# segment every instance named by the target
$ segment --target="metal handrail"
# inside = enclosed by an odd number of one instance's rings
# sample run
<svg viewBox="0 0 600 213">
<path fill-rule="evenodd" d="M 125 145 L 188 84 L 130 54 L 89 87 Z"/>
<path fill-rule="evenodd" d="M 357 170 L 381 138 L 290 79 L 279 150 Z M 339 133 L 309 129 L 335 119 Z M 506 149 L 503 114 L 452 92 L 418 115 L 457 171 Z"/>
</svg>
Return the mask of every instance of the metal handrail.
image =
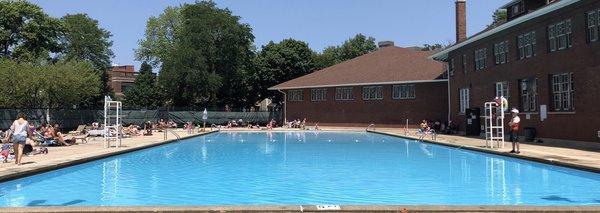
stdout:
<svg viewBox="0 0 600 213">
<path fill-rule="evenodd" d="M 375 124 L 371 123 L 373 124 L 371 124 L 367 127 L 365 131 L 369 131 L 369 128 L 373 127 L 373 131 L 374 129 Z"/>
<path fill-rule="evenodd" d="M 177 139 L 178 140 L 182 139 L 181 138 L 177 133 L 169 129 L 165 129 L 167 128 L 163 129 L 164 135 L 164 140 L 167 140 L 167 133 L 169 132 L 173 134 Z"/>
<path fill-rule="evenodd" d="M 212 132 L 213 128 L 216 128 L 219 132 L 220 130 L 220 126 L 215 124 L 211 124 L 211 128 L 210 126 Z"/>
</svg>

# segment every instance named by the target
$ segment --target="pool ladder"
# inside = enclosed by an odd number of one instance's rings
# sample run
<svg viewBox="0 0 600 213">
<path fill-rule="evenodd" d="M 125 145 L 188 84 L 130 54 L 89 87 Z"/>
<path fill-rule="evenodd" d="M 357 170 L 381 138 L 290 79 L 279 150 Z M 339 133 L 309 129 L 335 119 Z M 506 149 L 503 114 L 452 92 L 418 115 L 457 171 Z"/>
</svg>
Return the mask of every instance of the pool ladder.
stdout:
<svg viewBox="0 0 600 213">
<path fill-rule="evenodd" d="M 169 133 L 173 134 L 176 138 L 178 140 L 182 139 L 181 138 L 177 133 L 172 130 L 168 129 L 164 129 L 164 140 L 167 140 L 168 133 Z"/>
<path fill-rule="evenodd" d="M 372 128 L 374 130 L 375 123 L 374 125 L 373 123 L 371 124 L 367 127 L 365 131 L 369 131 L 369 128 Z"/>
<path fill-rule="evenodd" d="M 220 130 L 220 126 L 216 125 L 217 124 L 212 124 L 211 126 L 211 130 L 212 132 L 213 128 L 216 128 L 219 132 Z"/>
</svg>

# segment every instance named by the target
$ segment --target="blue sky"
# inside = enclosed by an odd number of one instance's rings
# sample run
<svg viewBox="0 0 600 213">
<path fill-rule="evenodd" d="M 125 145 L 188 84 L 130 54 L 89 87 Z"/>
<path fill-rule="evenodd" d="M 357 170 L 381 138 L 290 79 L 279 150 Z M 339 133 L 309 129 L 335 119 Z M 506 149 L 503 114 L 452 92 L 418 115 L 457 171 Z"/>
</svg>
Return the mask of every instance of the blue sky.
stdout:
<svg viewBox="0 0 600 213">
<path fill-rule="evenodd" d="M 397 46 L 412 46 L 430 43 L 447 43 L 455 40 L 454 23 L 454 0 L 216 0 L 218 7 L 227 7 L 236 15 L 242 17 L 242 21 L 251 25 L 255 37 L 255 43 L 258 48 L 272 40 L 276 42 L 289 37 L 307 42 L 313 50 L 320 51 L 328 46 L 341 44 L 345 40 L 358 33 L 374 37 L 377 41 L 386 40 L 394 41 Z M 30 1 L 41 6 L 49 14 L 56 17 L 76 13 L 87 13 L 93 18 L 99 20 L 101 26 L 111 32 L 114 43 L 112 48 L 115 53 L 113 62 L 121 65 L 134 64 L 138 70 L 140 62 L 134 60 L 134 53 L 138 40 L 143 37 L 147 19 L 151 16 L 158 16 L 166 6 L 177 6 L 186 2 L 194 2 L 194 0 L 32 0 Z M 492 21 L 491 16 L 494 10 L 509 0 L 467 0 L 468 35 L 473 34 L 481 30 Z"/>
</svg>

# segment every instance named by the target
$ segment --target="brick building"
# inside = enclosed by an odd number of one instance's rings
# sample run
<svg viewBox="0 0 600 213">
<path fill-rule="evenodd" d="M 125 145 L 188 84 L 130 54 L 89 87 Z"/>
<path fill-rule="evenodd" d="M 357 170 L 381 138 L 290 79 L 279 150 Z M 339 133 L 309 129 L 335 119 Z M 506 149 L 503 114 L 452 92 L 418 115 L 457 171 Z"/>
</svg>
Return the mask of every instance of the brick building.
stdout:
<svg viewBox="0 0 600 213">
<path fill-rule="evenodd" d="M 135 72 L 133 65 L 128 65 L 120 66 L 116 65 L 112 66 L 110 70 L 108 70 L 108 84 L 115 94 L 115 98 L 119 99 L 123 98 L 124 94 L 123 94 L 127 89 L 132 87 L 139 72 Z"/>
<path fill-rule="evenodd" d="M 539 137 L 587 141 L 600 141 L 600 41 L 599 37 L 600 15 L 600 0 L 514 0 L 502 7 L 507 10 L 508 18 L 507 22 L 494 28 L 485 30 L 469 38 L 466 35 L 465 0 L 456 0 L 457 44 L 435 54 L 431 58 L 448 63 L 450 112 L 450 119 L 459 124 L 459 128 L 464 130 L 465 122 L 464 111 L 469 108 L 480 108 L 482 114 L 484 102 L 490 101 L 496 96 L 507 96 L 511 108 L 516 107 L 521 111 L 522 127 L 536 127 Z"/>
<path fill-rule="evenodd" d="M 444 64 L 427 58 L 432 52 L 413 49 L 396 47 L 390 42 L 380 42 L 380 49 L 356 58 L 271 87 L 270 90 L 278 90 L 283 92 L 286 98 L 284 109 L 285 118 L 289 120 L 306 118 L 309 123 L 318 122 L 322 125 L 332 124 L 350 126 L 365 126 L 371 123 L 378 125 L 403 125 L 408 118 L 411 125 L 415 125 L 422 119 L 426 119 L 443 121 L 447 119 L 447 81 L 444 77 L 445 70 Z"/>
</svg>

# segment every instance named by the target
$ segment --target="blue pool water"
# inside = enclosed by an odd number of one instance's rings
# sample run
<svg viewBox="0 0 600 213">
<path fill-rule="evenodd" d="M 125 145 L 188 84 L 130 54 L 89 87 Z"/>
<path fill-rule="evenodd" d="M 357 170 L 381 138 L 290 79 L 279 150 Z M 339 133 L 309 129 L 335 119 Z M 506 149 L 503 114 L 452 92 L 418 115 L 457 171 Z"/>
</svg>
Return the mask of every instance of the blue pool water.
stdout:
<svg viewBox="0 0 600 213">
<path fill-rule="evenodd" d="M 0 206 L 83 205 L 119 206 L 126 205 L 215 205 L 246 204 L 452 204 L 471 205 L 600 205 L 600 174 L 559 167 L 499 156 L 480 153 L 369 133 L 299 132 L 263 132 L 259 133 L 218 133 L 83 164 L 0 184 Z"/>
</svg>

